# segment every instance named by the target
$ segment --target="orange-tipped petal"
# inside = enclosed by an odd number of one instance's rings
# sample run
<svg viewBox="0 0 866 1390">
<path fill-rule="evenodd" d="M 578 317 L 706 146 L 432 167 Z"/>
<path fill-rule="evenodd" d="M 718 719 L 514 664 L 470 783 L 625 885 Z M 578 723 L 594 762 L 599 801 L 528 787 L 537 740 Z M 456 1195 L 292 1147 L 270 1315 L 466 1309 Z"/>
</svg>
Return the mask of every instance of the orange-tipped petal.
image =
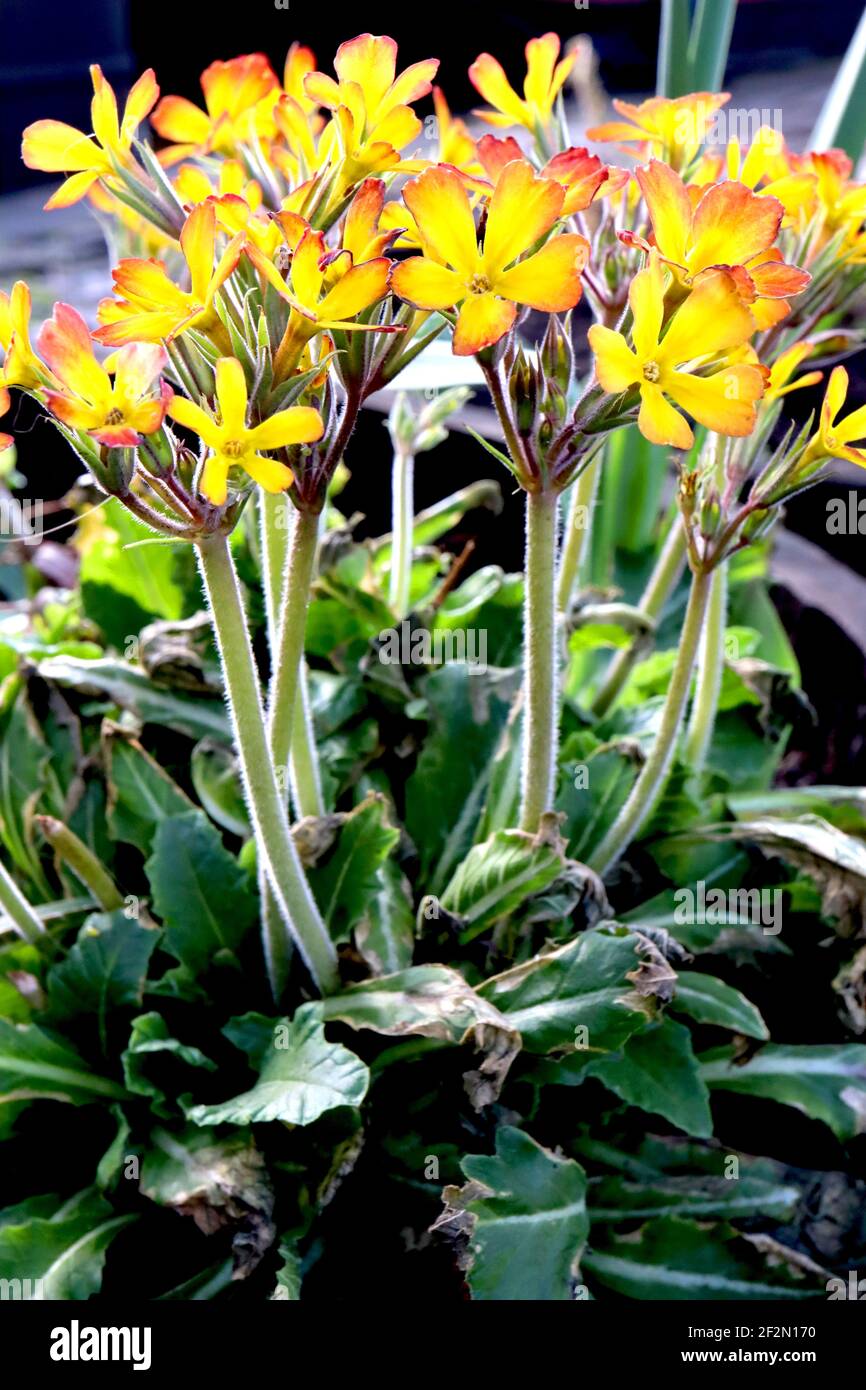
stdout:
<svg viewBox="0 0 866 1390">
<path fill-rule="evenodd" d="M 151 122 L 155 130 L 165 139 L 195 147 L 206 144 L 211 130 L 211 123 L 206 113 L 185 98 L 176 96 L 165 96 L 159 103 L 151 118 Z"/>
<path fill-rule="evenodd" d="M 537 177 L 528 162 L 521 160 L 507 165 L 498 180 L 490 201 L 484 243 L 484 262 L 488 275 L 492 276 L 505 269 L 513 260 L 532 246 L 549 231 L 560 214 L 564 200 L 564 189 L 556 181 Z"/>
<path fill-rule="evenodd" d="M 216 210 L 212 203 L 206 202 L 195 208 L 186 220 L 180 234 L 180 245 L 190 271 L 192 297 L 203 305 L 207 297 L 209 283 L 212 275 L 216 232 Z"/>
<path fill-rule="evenodd" d="M 161 345 L 150 343 L 139 343 L 122 348 L 116 356 L 115 369 L 115 389 L 124 392 L 130 400 L 138 399 L 146 395 L 167 364 L 167 353 Z"/>
<path fill-rule="evenodd" d="M 472 275 L 478 266 L 477 233 L 465 186 L 457 172 L 438 165 L 428 170 L 406 185 L 403 196 L 425 241 L 429 243 L 437 257 L 467 277 Z"/>
<path fill-rule="evenodd" d="M 505 124 L 525 124 L 528 116 L 526 106 L 510 84 L 502 66 L 491 54 L 483 52 L 469 68 L 468 76 L 478 92 L 498 111 L 503 113 L 508 118 Z M 490 113 L 481 113 L 488 119 Z"/>
<path fill-rule="evenodd" d="M 382 298 L 387 291 L 391 262 L 385 258 L 377 258 L 347 271 L 322 300 L 318 307 L 318 317 L 324 321 L 341 321 L 350 319 Z"/>
<path fill-rule="evenodd" d="M 453 340 L 453 351 L 455 355 L 473 355 L 485 347 L 493 345 L 511 328 L 517 313 L 516 306 L 509 301 L 500 299 L 492 294 L 487 293 L 479 295 L 472 294 L 464 301 L 459 312 Z"/>
<path fill-rule="evenodd" d="M 749 339 L 755 330 L 755 321 L 749 309 L 742 303 L 733 278 L 723 270 L 703 277 L 677 311 L 658 349 L 657 360 L 672 366 L 704 356 L 738 347 Z"/>
<path fill-rule="evenodd" d="M 773 244 L 784 214 L 783 206 L 775 199 L 755 194 L 743 184 L 727 180 L 712 186 L 700 200 L 694 214 L 689 264 L 693 274 L 712 265 L 742 265 Z"/>
<path fill-rule="evenodd" d="M 535 254 L 498 276 L 493 285 L 495 292 L 524 305 L 546 312 L 564 311 L 574 306 L 581 297 L 582 289 L 580 276 L 588 261 L 590 248 L 586 239 L 577 234 L 567 234 L 553 238 Z"/>
<path fill-rule="evenodd" d="M 637 168 L 635 175 L 648 208 L 656 244 L 664 257 L 679 265 L 685 264 L 692 217 L 690 200 L 682 179 L 666 165 L 653 159 L 646 168 Z"/>
<path fill-rule="evenodd" d="M 665 388 L 674 400 L 696 420 L 710 430 L 729 436 L 742 437 L 751 433 L 755 424 L 755 402 L 761 398 L 764 388 L 764 376 L 759 368 L 743 364 L 732 364 L 706 378 L 679 372 L 665 378 Z"/>
<path fill-rule="evenodd" d="M 38 341 L 40 354 L 53 373 L 70 392 L 95 405 L 111 395 L 111 384 L 108 375 L 94 356 L 91 335 L 83 318 L 73 307 L 63 303 L 56 303 L 53 315 L 43 326 Z"/>
<path fill-rule="evenodd" d="M 159 88 L 153 68 L 148 68 L 136 81 L 130 90 L 126 100 L 121 127 L 121 136 L 126 142 L 132 139 L 138 127 L 155 106 L 159 96 Z"/>
</svg>

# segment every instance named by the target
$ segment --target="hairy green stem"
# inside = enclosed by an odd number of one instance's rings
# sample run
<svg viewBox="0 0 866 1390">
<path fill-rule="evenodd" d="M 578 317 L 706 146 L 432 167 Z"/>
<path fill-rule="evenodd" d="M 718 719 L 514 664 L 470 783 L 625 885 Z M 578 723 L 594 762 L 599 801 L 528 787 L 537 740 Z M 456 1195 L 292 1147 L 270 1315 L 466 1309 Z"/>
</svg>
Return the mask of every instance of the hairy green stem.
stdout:
<svg viewBox="0 0 866 1390">
<path fill-rule="evenodd" d="M 587 861 L 589 866 L 602 876 L 613 867 L 647 822 L 664 790 L 672 765 L 688 699 L 693 671 L 702 634 L 712 581 L 711 575 L 703 571 L 693 575 L 688 605 L 675 664 L 662 713 L 661 722 L 651 751 L 627 800 L 607 833 Z"/>
<path fill-rule="evenodd" d="M 581 569 L 582 562 L 588 553 L 593 514 L 601 471 L 601 458 L 598 454 L 585 468 L 571 488 L 564 533 L 557 588 L 557 604 L 559 612 L 566 613 Z"/>
<path fill-rule="evenodd" d="M 392 534 L 389 597 L 390 606 L 401 619 L 409 612 L 414 526 L 414 455 L 396 450 L 393 457 L 392 476 Z"/>
<path fill-rule="evenodd" d="M 239 584 L 227 538 L 219 534 L 199 541 L 197 549 L 201 573 L 221 660 L 229 709 L 232 719 L 242 778 L 259 856 L 264 863 L 285 927 L 291 936 L 321 993 L 332 992 L 339 984 L 336 951 L 309 888 L 291 836 L 284 798 L 278 783 L 268 737 L 257 674 Z M 283 988 L 285 971 L 285 940 L 265 940 L 267 964 L 272 988 L 277 996 Z M 288 612 L 284 616 L 284 630 L 288 623 Z"/>
<path fill-rule="evenodd" d="M 298 685 L 294 709 L 290 764 L 290 772 L 292 801 L 298 817 L 325 815 L 325 809 L 309 692 L 306 663 L 302 660 L 298 674 Z"/>
<path fill-rule="evenodd" d="M 550 490 L 526 494 L 526 528 L 527 542 L 524 617 L 524 688 L 520 828 L 533 833 L 537 831 L 541 814 L 552 809 L 555 791 L 558 725 L 558 685 L 559 665 L 555 595 L 557 536 L 559 498 L 556 492 Z"/>
<path fill-rule="evenodd" d="M 651 620 L 658 619 L 685 566 L 686 552 L 685 532 L 678 512 L 639 602 L 638 610 Z M 619 651 L 611 662 L 591 706 L 591 713 L 598 718 L 603 717 L 616 701 L 635 665 L 646 654 L 647 646 L 646 639 L 638 637 L 629 646 Z"/>
<path fill-rule="evenodd" d="M 727 574 L 727 561 L 722 561 L 713 571 L 705 625 L 699 653 L 696 690 L 684 747 L 684 761 L 694 775 L 698 775 L 703 769 L 714 729 L 724 668 L 728 589 Z"/>
<path fill-rule="evenodd" d="M 0 862 L 0 906 L 16 928 L 24 940 L 35 945 L 45 936 L 45 928 L 39 917 L 24 897 L 14 880 L 4 865 Z"/>
</svg>

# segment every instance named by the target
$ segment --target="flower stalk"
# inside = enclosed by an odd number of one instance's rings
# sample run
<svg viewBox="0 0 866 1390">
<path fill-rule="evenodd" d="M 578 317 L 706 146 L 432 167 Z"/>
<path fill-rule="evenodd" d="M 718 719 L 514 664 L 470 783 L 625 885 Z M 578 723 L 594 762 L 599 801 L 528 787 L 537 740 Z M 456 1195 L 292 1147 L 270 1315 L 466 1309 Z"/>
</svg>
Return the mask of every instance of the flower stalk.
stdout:
<svg viewBox="0 0 866 1390">
<path fill-rule="evenodd" d="M 524 703 L 520 818 L 520 828 L 533 834 L 537 831 L 541 815 L 552 808 L 555 792 L 559 712 L 558 707 L 559 658 L 557 642 L 556 593 L 556 568 L 559 497 L 553 490 L 544 490 L 526 495 L 526 568 L 524 614 Z"/>
<path fill-rule="evenodd" d="M 258 680 L 238 580 L 227 538 L 220 534 L 199 540 L 197 554 L 224 675 L 227 699 L 234 729 L 243 784 L 257 845 L 280 911 L 282 932 L 264 941 L 271 986 L 278 995 L 284 983 L 290 937 L 296 945 L 320 993 L 333 992 L 339 985 L 336 951 L 310 891 L 290 832 L 284 796 L 279 787 L 272 758 Z"/>
<path fill-rule="evenodd" d="M 684 747 L 684 761 L 695 778 L 703 771 L 714 729 L 724 669 L 728 590 L 728 564 L 724 559 L 713 570 L 706 619 L 699 652 L 696 690 Z"/>
</svg>

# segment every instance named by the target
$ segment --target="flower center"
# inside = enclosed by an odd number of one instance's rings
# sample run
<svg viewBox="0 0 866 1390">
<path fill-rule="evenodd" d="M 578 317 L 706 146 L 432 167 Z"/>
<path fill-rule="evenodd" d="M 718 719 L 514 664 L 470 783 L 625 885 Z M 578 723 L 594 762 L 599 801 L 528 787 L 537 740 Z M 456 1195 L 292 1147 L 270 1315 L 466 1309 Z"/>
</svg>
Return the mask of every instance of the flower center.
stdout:
<svg viewBox="0 0 866 1390">
<path fill-rule="evenodd" d="M 480 295 L 489 292 L 490 288 L 490 283 L 487 277 L 481 273 L 477 273 L 472 275 L 468 286 L 470 293 Z"/>
<path fill-rule="evenodd" d="M 234 459 L 239 458 L 244 454 L 245 450 L 244 444 L 239 441 L 229 441 L 223 444 L 222 449 L 223 454 L 228 457 Z"/>
<path fill-rule="evenodd" d="M 646 381 L 650 383 L 657 383 L 661 375 L 661 370 L 658 363 L 654 361 L 648 361 L 643 366 L 643 375 Z"/>
<path fill-rule="evenodd" d="M 110 410 L 106 416 L 105 423 L 110 426 L 114 426 L 123 423 L 124 419 L 124 415 L 122 411 L 119 407 L 115 406 Z"/>
</svg>

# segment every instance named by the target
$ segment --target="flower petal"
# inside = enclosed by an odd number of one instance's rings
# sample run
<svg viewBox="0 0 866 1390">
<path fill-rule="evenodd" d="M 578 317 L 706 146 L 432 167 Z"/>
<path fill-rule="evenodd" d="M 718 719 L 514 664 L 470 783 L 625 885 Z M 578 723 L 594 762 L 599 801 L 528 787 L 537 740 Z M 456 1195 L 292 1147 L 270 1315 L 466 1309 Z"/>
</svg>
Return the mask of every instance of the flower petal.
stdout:
<svg viewBox="0 0 866 1390">
<path fill-rule="evenodd" d="M 244 455 L 242 465 L 245 470 L 265 491 L 275 494 L 283 492 L 290 486 L 293 480 L 293 473 L 288 466 L 276 460 L 256 454 Z"/>
<path fill-rule="evenodd" d="M 641 388 L 641 406 L 638 419 L 639 428 L 644 437 L 652 443 L 684 450 L 691 448 L 694 441 L 694 435 L 688 423 L 666 400 L 659 386 L 654 384 L 644 383 Z"/>
<path fill-rule="evenodd" d="M 712 185 L 700 200 L 695 211 L 692 229 L 692 244 L 689 250 L 688 263 L 692 274 L 714 265 L 734 265 L 743 264 L 772 245 L 779 230 L 784 213 L 781 203 L 770 197 L 755 194 L 744 184 L 725 179 L 722 183 Z"/>
<path fill-rule="evenodd" d="M 651 359 L 657 352 L 664 316 L 665 278 L 662 271 L 660 258 L 656 252 L 651 252 L 648 266 L 634 277 L 628 294 L 634 320 L 632 335 L 638 355 L 645 360 Z"/>
<path fill-rule="evenodd" d="M 239 436 L 246 432 L 247 390 L 246 378 L 241 363 L 233 357 L 223 357 L 217 360 L 215 371 L 216 392 L 224 434 L 228 436 Z"/>
<path fill-rule="evenodd" d="M 453 340 L 453 351 L 455 355 L 471 355 L 498 341 L 512 326 L 517 312 L 515 304 L 489 294 L 469 295 L 460 308 Z"/>
<path fill-rule="evenodd" d="M 122 348 L 116 358 L 115 390 L 123 393 L 130 400 L 137 400 L 146 395 L 167 363 L 167 353 L 161 345 L 150 343 L 137 343 Z"/>
<path fill-rule="evenodd" d="M 40 354 L 51 370 L 69 391 L 95 407 L 111 396 L 111 384 L 109 376 L 95 358 L 90 331 L 80 314 L 71 306 L 58 302 L 54 307 L 53 317 L 43 325 L 38 341 Z"/>
<path fill-rule="evenodd" d="M 275 414 L 247 433 L 247 441 L 254 450 L 268 450 L 295 444 L 315 442 L 322 438 L 324 427 L 322 419 L 318 411 L 308 407 L 290 407 Z"/>
<path fill-rule="evenodd" d="M 199 485 L 199 489 L 203 496 L 215 506 L 221 506 L 226 502 L 228 473 L 232 461 L 219 453 L 211 453 L 206 459 L 202 469 Z"/>
<path fill-rule="evenodd" d="M 483 98 L 499 111 L 507 115 L 511 124 L 524 124 L 527 117 L 527 111 L 524 103 L 512 87 L 501 64 L 489 53 L 483 52 L 468 69 L 469 79 Z"/>
<path fill-rule="evenodd" d="M 507 164 L 498 180 L 490 201 L 484 243 L 483 259 L 488 275 L 495 276 L 548 232 L 561 212 L 565 196 L 563 187 L 554 180 L 537 177 L 531 165 L 525 159 Z"/>
<path fill-rule="evenodd" d="M 173 142 L 188 144 L 195 146 L 203 145 L 207 142 L 211 127 L 211 123 L 206 113 L 187 99 L 179 96 L 165 96 L 159 103 L 151 118 L 151 123 L 160 136 Z"/>
<path fill-rule="evenodd" d="M 758 368 L 744 364 L 732 364 L 705 378 L 682 372 L 666 373 L 662 384 L 670 396 L 697 421 L 712 431 L 729 436 L 746 436 L 753 431 L 756 419 L 755 402 L 761 398 L 764 388 L 764 376 Z"/>
<path fill-rule="evenodd" d="M 391 263 L 387 258 L 382 257 L 366 262 L 347 271 L 322 300 L 318 307 L 318 317 L 322 320 L 334 321 L 350 319 L 382 298 L 387 291 Z"/>
<path fill-rule="evenodd" d="M 595 357 L 596 369 L 599 381 L 605 391 L 617 395 L 642 380 L 638 358 L 628 345 L 623 334 L 596 323 L 588 331 L 589 342 Z"/>
<path fill-rule="evenodd" d="M 540 311 L 555 312 L 567 310 L 577 304 L 582 294 L 581 273 L 588 261 L 590 248 L 586 239 L 578 234 L 566 234 L 553 238 L 535 254 L 496 277 L 492 286 L 495 293 Z"/>
<path fill-rule="evenodd" d="M 440 309 L 449 308 L 458 303 L 466 296 L 467 290 L 461 278 L 456 272 L 425 257 L 415 256 L 395 265 L 391 277 L 392 288 L 400 297 L 421 308 L 428 309 Z"/>
<path fill-rule="evenodd" d="M 27 127 L 23 133 L 22 146 L 22 160 L 27 167 L 46 172 L 66 172 L 105 168 L 105 158 L 94 141 L 75 128 L 65 123 L 49 120 L 39 120 Z"/>
<path fill-rule="evenodd" d="M 707 355 L 737 347 L 748 340 L 755 330 L 755 319 L 739 297 L 733 278 L 724 271 L 717 271 L 702 278 L 677 311 L 668 330 L 659 347 L 657 357 L 659 362 L 672 366 Z"/>
<path fill-rule="evenodd" d="M 216 231 L 216 210 L 212 203 L 206 202 L 195 208 L 186 220 L 180 234 L 180 245 L 190 271 L 192 297 L 199 303 L 204 305 L 213 268 Z"/>
<path fill-rule="evenodd" d="M 423 237 L 429 243 L 437 257 L 449 264 L 467 278 L 475 272 L 479 263 L 476 228 L 465 187 L 457 172 L 436 165 L 406 185 L 403 195 Z"/>
<path fill-rule="evenodd" d="M 220 428 L 213 419 L 201 407 L 184 397 L 175 395 L 168 407 L 168 415 L 178 423 L 190 429 L 212 448 L 216 448 L 221 438 Z"/>
<path fill-rule="evenodd" d="M 636 169 L 635 175 L 650 214 L 655 242 L 662 256 L 678 265 L 685 265 L 692 220 L 691 202 L 683 181 L 670 167 L 657 160 L 651 160 L 647 167 Z"/>
</svg>

